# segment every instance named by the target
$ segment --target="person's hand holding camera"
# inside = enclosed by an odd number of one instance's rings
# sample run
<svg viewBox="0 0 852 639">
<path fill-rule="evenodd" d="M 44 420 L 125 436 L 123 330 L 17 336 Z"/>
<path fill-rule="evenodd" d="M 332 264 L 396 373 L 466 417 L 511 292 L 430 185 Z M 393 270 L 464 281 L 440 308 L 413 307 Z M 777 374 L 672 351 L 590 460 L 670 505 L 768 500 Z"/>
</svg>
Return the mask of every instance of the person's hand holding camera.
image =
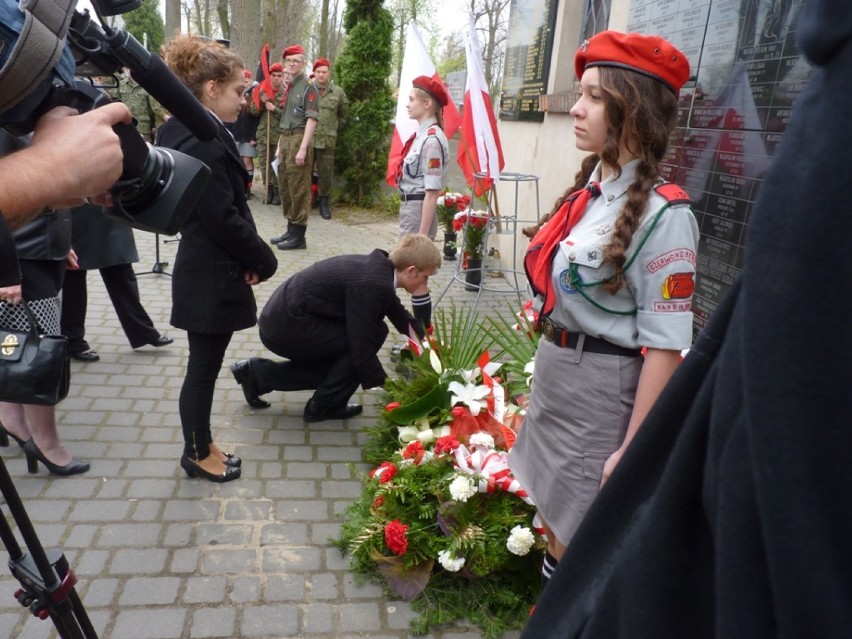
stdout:
<svg viewBox="0 0 852 639">
<path fill-rule="evenodd" d="M 44 207 L 57 208 L 77 206 L 92 198 L 104 195 L 122 173 L 122 152 L 118 137 L 111 127 L 119 122 L 130 123 L 132 115 L 124 104 L 115 102 L 79 115 L 70 107 L 57 107 L 42 116 L 35 127 L 31 146 L 0 159 L 0 208 L 12 229 L 18 228 Z"/>
</svg>

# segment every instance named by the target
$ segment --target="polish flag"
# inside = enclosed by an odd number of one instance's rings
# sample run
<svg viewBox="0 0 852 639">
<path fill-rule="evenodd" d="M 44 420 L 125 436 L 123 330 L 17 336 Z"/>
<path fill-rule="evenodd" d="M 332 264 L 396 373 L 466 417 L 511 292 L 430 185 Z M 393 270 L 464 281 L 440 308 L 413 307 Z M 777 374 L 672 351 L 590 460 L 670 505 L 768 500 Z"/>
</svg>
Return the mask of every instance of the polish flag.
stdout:
<svg viewBox="0 0 852 639">
<path fill-rule="evenodd" d="M 419 128 L 417 121 L 409 117 L 406 107 L 415 77 L 425 75 L 443 83 L 429 55 L 414 21 L 411 21 L 408 26 L 397 103 L 395 121 L 395 129 L 391 144 L 387 167 L 386 178 L 387 183 L 392 186 L 397 186 L 396 174 L 401 161 L 403 148 L 406 142 Z M 448 105 L 443 108 L 443 129 L 447 139 L 451 138 L 459 127 L 461 118 L 454 102 L 450 99 Z"/>
<path fill-rule="evenodd" d="M 463 118 L 457 160 L 466 177 L 468 184 L 474 187 L 477 196 L 489 190 L 495 180 L 499 180 L 500 172 L 505 165 L 494 113 L 482 66 L 482 56 L 473 16 L 469 15 L 469 32 L 466 44 L 467 81 L 464 99 Z M 475 180 L 474 173 L 481 173 L 486 176 Z"/>
</svg>

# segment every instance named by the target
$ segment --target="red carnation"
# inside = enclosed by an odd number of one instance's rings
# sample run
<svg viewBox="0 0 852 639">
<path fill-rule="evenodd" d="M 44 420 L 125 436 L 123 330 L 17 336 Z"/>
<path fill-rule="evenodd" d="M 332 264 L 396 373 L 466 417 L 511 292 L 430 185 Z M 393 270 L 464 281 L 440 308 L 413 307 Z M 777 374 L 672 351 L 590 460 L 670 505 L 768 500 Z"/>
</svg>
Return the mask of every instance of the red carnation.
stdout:
<svg viewBox="0 0 852 639">
<path fill-rule="evenodd" d="M 447 436 L 437 439 L 434 448 L 434 453 L 438 455 L 446 453 L 453 453 L 460 444 L 459 441 L 451 436 Z"/>
<path fill-rule="evenodd" d="M 408 542 L 407 537 L 408 525 L 403 524 L 398 520 L 394 520 L 386 524 L 384 531 L 385 535 L 385 541 L 387 546 L 391 551 L 400 556 L 404 555 L 407 549 Z"/>
<path fill-rule="evenodd" d="M 391 462 L 384 462 L 368 473 L 370 478 L 378 478 L 379 483 L 389 483 L 397 473 L 397 467 Z"/>
<path fill-rule="evenodd" d="M 422 458 L 424 451 L 422 441 L 416 440 L 409 443 L 403 451 L 401 456 L 405 459 L 414 459 L 418 463 Z"/>
</svg>

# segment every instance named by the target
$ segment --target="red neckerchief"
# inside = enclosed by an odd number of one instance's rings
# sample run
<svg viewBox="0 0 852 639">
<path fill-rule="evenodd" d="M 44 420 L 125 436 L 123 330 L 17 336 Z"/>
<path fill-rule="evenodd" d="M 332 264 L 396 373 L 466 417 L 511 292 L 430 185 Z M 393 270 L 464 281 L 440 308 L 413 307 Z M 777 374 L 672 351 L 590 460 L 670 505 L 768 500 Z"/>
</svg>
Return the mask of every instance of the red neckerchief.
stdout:
<svg viewBox="0 0 852 639">
<path fill-rule="evenodd" d="M 401 177 L 402 177 L 403 171 L 404 161 L 409 152 L 411 147 L 416 139 L 417 134 L 416 132 L 411 135 L 409 139 L 405 142 L 401 152 L 399 165 L 397 168 L 396 177 L 397 183 L 398 185 Z"/>
<path fill-rule="evenodd" d="M 568 236 L 571 230 L 582 216 L 590 200 L 601 194 L 599 182 L 592 182 L 584 188 L 571 194 L 562 205 L 557 212 L 538 232 L 532 240 L 524 259 L 525 269 L 534 293 L 543 297 L 543 302 L 539 317 L 545 317 L 551 313 L 555 304 L 551 273 L 551 265 L 559 243 Z"/>
</svg>

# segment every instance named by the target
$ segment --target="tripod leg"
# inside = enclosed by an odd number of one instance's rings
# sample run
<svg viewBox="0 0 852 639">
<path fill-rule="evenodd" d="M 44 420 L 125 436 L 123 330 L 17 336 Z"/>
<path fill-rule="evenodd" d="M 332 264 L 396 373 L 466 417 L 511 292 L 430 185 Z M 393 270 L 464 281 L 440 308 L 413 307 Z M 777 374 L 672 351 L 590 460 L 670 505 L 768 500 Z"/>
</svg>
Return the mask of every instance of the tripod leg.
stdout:
<svg viewBox="0 0 852 639">
<path fill-rule="evenodd" d="M 97 639 L 97 635 L 74 588 L 76 578 L 61 550 L 52 550 L 49 555 L 44 551 L 9 475 L 4 462 L 0 458 L 0 491 L 24 541 L 29 553 L 23 552 L 14 536 L 5 515 L 0 510 L 0 536 L 10 556 L 9 566 L 13 576 L 21 583 L 22 587 L 15 595 L 20 604 L 29 608 L 34 615 L 42 619 L 50 616 L 61 639 Z"/>
</svg>

